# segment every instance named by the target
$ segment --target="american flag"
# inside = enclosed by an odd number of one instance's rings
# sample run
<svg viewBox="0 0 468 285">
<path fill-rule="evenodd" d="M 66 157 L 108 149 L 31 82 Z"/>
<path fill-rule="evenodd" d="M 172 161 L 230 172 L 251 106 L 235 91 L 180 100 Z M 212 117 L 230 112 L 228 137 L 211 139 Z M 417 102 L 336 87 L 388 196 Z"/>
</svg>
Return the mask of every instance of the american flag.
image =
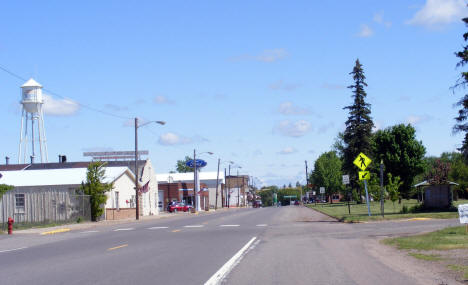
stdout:
<svg viewBox="0 0 468 285">
<path fill-rule="evenodd" d="M 139 188 L 139 193 L 144 193 L 148 192 L 149 188 L 149 182 L 151 181 L 148 181 L 145 185 Z"/>
</svg>

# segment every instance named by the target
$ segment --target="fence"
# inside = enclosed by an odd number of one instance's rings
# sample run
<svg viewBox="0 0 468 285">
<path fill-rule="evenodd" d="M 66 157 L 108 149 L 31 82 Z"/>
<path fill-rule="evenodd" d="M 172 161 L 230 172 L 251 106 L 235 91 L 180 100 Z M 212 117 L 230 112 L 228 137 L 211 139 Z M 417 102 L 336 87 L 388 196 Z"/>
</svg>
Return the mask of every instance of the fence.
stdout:
<svg viewBox="0 0 468 285">
<path fill-rule="evenodd" d="M 6 229 L 8 217 L 12 217 L 15 222 L 14 224 L 15 228 L 24 228 L 48 224 L 58 224 L 76 222 L 79 220 L 91 220 L 90 195 L 76 195 L 72 194 L 68 191 L 23 191 L 15 189 L 6 193 L 0 201 L 0 220 L 2 223 L 2 230 Z"/>
</svg>

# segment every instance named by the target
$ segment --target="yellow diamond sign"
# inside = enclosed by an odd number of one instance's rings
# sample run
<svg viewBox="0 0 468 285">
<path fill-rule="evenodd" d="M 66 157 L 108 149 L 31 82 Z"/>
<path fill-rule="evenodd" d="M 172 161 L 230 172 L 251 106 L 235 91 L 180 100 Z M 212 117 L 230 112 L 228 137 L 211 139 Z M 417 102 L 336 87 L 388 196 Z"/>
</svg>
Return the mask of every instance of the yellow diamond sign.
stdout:
<svg viewBox="0 0 468 285">
<path fill-rule="evenodd" d="M 360 171 L 358 172 L 359 176 L 359 180 L 369 180 L 370 178 L 370 172 L 368 171 Z"/>
<path fill-rule="evenodd" d="M 366 154 L 360 153 L 356 158 L 353 163 L 359 168 L 363 171 L 366 169 L 371 162 L 372 160 L 365 155 Z"/>
</svg>

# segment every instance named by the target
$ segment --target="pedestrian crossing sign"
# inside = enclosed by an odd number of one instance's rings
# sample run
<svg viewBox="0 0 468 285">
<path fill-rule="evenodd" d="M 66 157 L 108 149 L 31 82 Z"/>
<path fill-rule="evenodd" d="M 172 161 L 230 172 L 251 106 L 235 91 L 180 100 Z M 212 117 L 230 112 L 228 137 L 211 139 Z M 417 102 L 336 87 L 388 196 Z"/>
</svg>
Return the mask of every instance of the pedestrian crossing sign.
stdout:
<svg viewBox="0 0 468 285">
<path fill-rule="evenodd" d="M 366 169 L 371 162 L 372 161 L 371 159 L 361 152 L 356 158 L 353 163 L 359 168 L 363 171 Z"/>
<path fill-rule="evenodd" d="M 359 180 L 369 180 L 370 178 L 370 172 L 368 171 L 359 171 Z"/>
</svg>

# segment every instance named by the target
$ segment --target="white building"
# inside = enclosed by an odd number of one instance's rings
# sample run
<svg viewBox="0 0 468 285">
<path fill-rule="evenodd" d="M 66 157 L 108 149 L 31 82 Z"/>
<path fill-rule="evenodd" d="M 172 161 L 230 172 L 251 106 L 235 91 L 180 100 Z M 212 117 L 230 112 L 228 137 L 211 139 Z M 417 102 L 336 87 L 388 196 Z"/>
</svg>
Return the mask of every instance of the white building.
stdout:
<svg viewBox="0 0 468 285">
<path fill-rule="evenodd" d="M 30 170 L 26 168 L 22 170 L 6 171 L 0 171 L 0 183 L 14 186 L 13 190 L 6 193 L 0 203 L 5 213 L 1 213 L 2 219 L 9 216 L 15 216 L 17 221 L 32 222 L 42 222 L 39 220 L 70 220 L 70 213 L 73 209 L 74 197 L 81 184 L 86 181 L 87 167 L 72 167 L 70 168 L 40 169 Z M 113 189 L 105 194 L 108 198 L 105 205 L 104 219 L 112 219 L 135 218 L 135 176 L 128 166 L 110 166 L 105 168 L 105 176 L 104 183 L 113 183 Z M 148 183 L 147 191 L 140 195 L 140 215 L 151 215 L 158 214 L 158 200 L 157 181 L 150 161 L 146 160 L 139 168 L 140 172 L 139 183 L 140 188 Z"/>
<path fill-rule="evenodd" d="M 203 183 L 207 185 L 209 193 L 209 198 L 210 208 L 214 208 L 216 201 L 216 196 L 217 188 L 216 190 L 217 182 L 218 177 L 218 197 L 217 206 L 219 209 L 222 205 L 221 196 L 221 192 L 225 183 L 225 178 L 224 173 L 220 171 L 219 174 L 216 172 L 205 172 L 201 171 L 199 174 L 200 183 Z M 189 172 L 187 173 L 169 173 L 157 174 L 156 176 L 158 183 L 169 183 L 178 182 L 193 183 L 194 177 L 194 172 Z M 163 197 L 160 197 L 161 202 Z"/>
</svg>

